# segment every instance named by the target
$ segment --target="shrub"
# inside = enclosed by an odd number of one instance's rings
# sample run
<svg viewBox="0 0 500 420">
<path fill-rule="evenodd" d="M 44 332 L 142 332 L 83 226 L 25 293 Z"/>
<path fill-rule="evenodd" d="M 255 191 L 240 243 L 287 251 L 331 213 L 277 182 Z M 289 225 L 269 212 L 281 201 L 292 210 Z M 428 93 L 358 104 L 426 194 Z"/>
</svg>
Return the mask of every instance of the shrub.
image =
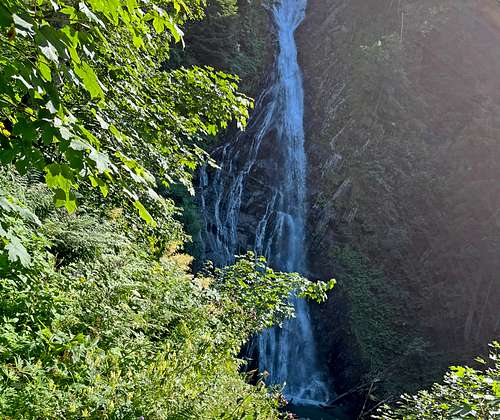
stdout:
<svg viewBox="0 0 500 420">
<path fill-rule="evenodd" d="M 472 419 L 486 420 L 500 418 L 500 345 L 497 341 L 491 344 L 490 365 L 484 370 L 477 370 L 473 368 L 459 366 L 451 367 L 449 372 L 445 376 L 443 384 L 434 384 L 431 389 L 419 391 L 416 395 L 403 395 L 400 401 L 392 407 L 385 405 L 374 418 L 386 420 L 401 419 L 409 420 L 426 419 Z M 482 359 L 476 360 L 486 366 L 487 362 Z"/>
</svg>

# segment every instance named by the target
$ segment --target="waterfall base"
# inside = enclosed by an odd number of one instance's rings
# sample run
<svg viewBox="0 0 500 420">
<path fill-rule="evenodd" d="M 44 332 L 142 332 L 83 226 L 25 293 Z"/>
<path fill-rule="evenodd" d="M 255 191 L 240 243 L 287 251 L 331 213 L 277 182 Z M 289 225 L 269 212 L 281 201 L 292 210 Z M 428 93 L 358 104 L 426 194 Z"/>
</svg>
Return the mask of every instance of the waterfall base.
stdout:
<svg viewBox="0 0 500 420">
<path fill-rule="evenodd" d="M 292 404 L 287 406 L 287 410 L 293 413 L 299 417 L 299 419 L 320 420 L 350 420 L 354 417 L 348 412 L 348 410 L 341 407 L 326 410 L 318 406 L 312 405 L 296 405 Z"/>
<path fill-rule="evenodd" d="M 295 405 L 300 406 L 319 406 L 329 400 L 329 391 L 325 383 L 320 379 L 311 379 L 307 384 L 303 384 L 299 392 L 295 392 L 292 394 L 287 393 L 286 386 L 284 392 L 285 397 L 289 401 Z"/>
</svg>

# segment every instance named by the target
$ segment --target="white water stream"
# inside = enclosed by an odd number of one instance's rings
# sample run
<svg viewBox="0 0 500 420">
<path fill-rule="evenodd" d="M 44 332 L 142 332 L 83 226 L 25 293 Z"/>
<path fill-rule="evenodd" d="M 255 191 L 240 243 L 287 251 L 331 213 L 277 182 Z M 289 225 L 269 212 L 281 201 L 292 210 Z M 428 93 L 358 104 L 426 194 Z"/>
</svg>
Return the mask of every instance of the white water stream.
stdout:
<svg viewBox="0 0 500 420">
<path fill-rule="evenodd" d="M 238 230 L 245 191 L 251 171 L 255 168 L 262 146 L 268 141 L 277 142 L 272 150 L 278 150 L 272 179 L 265 180 L 271 191 L 266 197 L 261 218 L 256 228 L 253 246 L 256 253 L 265 256 L 274 268 L 284 271 L 305 273 L 307 269 L 305 260 L 306 178 L 307 163 L 304 148 L 304 99 L 301 73 L 298 62 L 294 32 L 305 17 L 306 0 L 281 0 L 272 10 L 279 41 L 279 49 L 272 81 L 269 88 L 261 95 L 256 105 L 256 112 L 245 134 L 228 143 L 217 151 L 220 169 L 211 175 L 204 169 L 201 173 L 201 204 L 206 230 L 204 239 L 209 251 L 207 256 L 219 265 L 231 263 L 238 252 Z M 296 318 L 285 322 L 282 328 L 275 328 L 265 331 L 259 338 L 259 370 L 269 372 L 267 382 L 271 384 L 285 384 L 284 394 L 295 403 L 314 404 L 329 400 L 328 389 L 322 379 L 318 365 L 308 306 L 304 300 L 294 298 Z"/>
</svg>

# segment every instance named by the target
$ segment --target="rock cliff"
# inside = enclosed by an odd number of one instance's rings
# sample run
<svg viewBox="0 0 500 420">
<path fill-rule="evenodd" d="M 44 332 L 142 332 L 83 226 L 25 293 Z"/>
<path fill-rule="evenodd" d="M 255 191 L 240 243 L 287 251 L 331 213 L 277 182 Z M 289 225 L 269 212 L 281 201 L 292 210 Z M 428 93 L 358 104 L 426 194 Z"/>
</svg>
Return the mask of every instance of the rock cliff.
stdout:
<svg viewBox="0 0 500 420">
<path fill-rule="evenodd" d="M 308 15 L 298 34 L 301 65 L 304 74 L 306 98 L 306 140 L 309 158 L 309 190 L 310 194 L 309 261 L 317 277 L 336 277 L 340 282 L 335 299 L 315 311 L 318 338 L 327 364 L 339 392 L 365 380 L 382 379 L 377 388 L 381 394 L 412 389 L 438 379 L 446 365 L 470 360 L 483 351 L 488 341 L 500 335 L 500 277 L 500 52 L 500 4 L 494 0 L 349 0 L 309 0 Z"/>
</svg>

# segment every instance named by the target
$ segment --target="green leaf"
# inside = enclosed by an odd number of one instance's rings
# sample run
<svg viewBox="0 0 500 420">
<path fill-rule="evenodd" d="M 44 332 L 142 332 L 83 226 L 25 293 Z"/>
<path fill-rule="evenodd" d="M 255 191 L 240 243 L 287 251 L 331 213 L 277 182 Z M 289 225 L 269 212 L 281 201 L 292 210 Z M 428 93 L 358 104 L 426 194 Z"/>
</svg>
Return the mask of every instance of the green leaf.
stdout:
<svg viewBox="0 0 500 420">
<path fill-rule="evenodd" d="M 156 226 L 156 223 L 153 219 L 151 215 L 148 211 L 139 200 L 135 200 L 133 205 L 138 211 L 139 215 L 147 224 L 152 226 Z"/>
<path fill-rule="evenodd" d="M 72 188 L 76 189 L 77 185 L 74 181 L 72 172 L 68 165 L 64 164 L 59 164 L 53 163 L 44 168 L 46 173 L 45 178 L 47 186 L 55 192 L 54 199 L 57 207 L 65 206 L 69 213 L 72 213 L 76 208 L 76 198 L 74 194 L 71 190 Z"/>
<path fill-rule="evenodd" d="M 95 149 L 93 147 L 89 155 L 89 158 L 95 162 L 98 172 L 102 173 L 110 168 L 111 163 L 107 154 L 100 152 L 99 152 Z"/>
<path fill-rule="evenodd" d="M 155 17 L 153 20 L 153 26 L 156 32 L 159 34 L 163 32 L 165 27 L 163 20 L 161 17 Z"/>
<path fill-rule="evenodd" d="M 18 34 L 25 37 L 29 35 L 33 35 L 34 34 L 33 25 L 22 18 L 18 15 L 17 14 L 13 14 L 12 16 L 14 24 L 16 28 Z"/>
<path fill-rule="evenodd" d="M 27 147 L 31 147 L 33 142 L 37 140 L 38 134 L 36 128 L 33 124 L 29 119 L 20 118 L 16 125 L 15 125 L 13 129 L 13 133 L 20 136 L 23 142 Z"/>
<path fill-rule="evenodd" d="M 69 191 L 73 185 L 73 176 L 71 171 L 67 165 L 54 163 L 49 165 L 45 169 L 46 174 L 45 179 L 48 187 L 52 189 L 60 188 L 64 191 Z"/>
<path fill-rule="evenodd" d="M 178 42 L 182 40 L 184 46 L 183 38 L 184 34 L 183 32 L 177 25 L 173 20 L 172 17 L 168 16 L 168 18 L 164 20 L 165 24 L 173 36 L 175 40 L 175 42 Z"/>
<path fill-rule="evenodd" d="M 94 71 L 86 62 L 82 62 L 82 65 L 75 64 L 74 71 L 81 81 L 86 90 L 91 94 L 91 98 L 104 98 L 104 91 Z"/>
<path fill-rule="evenodd" d="M 56 63 L 58 63 L 59 57 L 58 51 L 52 43 L 46 39 L 45 39 L 42 44 L 39 45 L 39 48 L 44 56 L 50 61 L 52 61 Z"/>
<path fill-rule="evenodd" d="M 90 174 L 89 179 L 91 182 L 92 187 L 99 187 L 100 190 L 103 196 L 103 197 L 107 197 L 109 191 L 106 182 L 102 180 L 97 177 L 91 176 Z"/>
<path fill-rule="evenodd" d="M 46 61 L 44 56 L 39 56 L 37 64 L 37 68 L 39 71 L 41 75 L 44 80 L 49 82 L 52 81 L 52 70 L 49 63 Z"/>
<path fill-rule="evenodd" d="M 25 247 L 21 242 L 19 238 L 11 234 L 8 234 L 9 243 L 5 247 L 8 251 L 8 257 L 11 262 L 19 261 L 24 267 L 28 267 L 31 263 L 31 259 Z"/>
<path fill-rule="evenodd" d="M 74 150 L 83 151 L 87 151 L 93 149 L 93 146 L 92 146 L 88 143 L 84 141 L 80 138 L 75 138 L 71 140 L 69 147 L 73 149 Z"/>
<path fill-rule="evenodd" d="M 43 24 L 37 31 L 35 40 L 44 55 L 48 60 L 58 64 L 59 59 L 60 61 L 70 59 L 70 55 L 68 55 L 68 51 L 66 43 L 69 43 L 69 39 L 64 32 L 60 31 L 53 27 L 47 24 Z"/>
<path fill-rule="evenodd" d="M 0 27 L 10 27 L 13 23 L 13 17 L 11 13 L 7 8 L 5 5 L 0 3 Z"/>
<path fill-rule="evenodd" d="M 74 212 L 77 208 L 76 197 L 72 191 L 66 192 L 61 189 L 56 189 L 54 195 L 54 202 L 57 208 L 65 207 L 70 214 Z"/>
<path fill-rule="evenodd" d="M 83 1 L 79 3 L 79 10 L 92 22 L 96 23 L 102 27 L 105 30 L 105 26 L 103 22 L 90 10 L 86 4 Z"/>
</svg>

